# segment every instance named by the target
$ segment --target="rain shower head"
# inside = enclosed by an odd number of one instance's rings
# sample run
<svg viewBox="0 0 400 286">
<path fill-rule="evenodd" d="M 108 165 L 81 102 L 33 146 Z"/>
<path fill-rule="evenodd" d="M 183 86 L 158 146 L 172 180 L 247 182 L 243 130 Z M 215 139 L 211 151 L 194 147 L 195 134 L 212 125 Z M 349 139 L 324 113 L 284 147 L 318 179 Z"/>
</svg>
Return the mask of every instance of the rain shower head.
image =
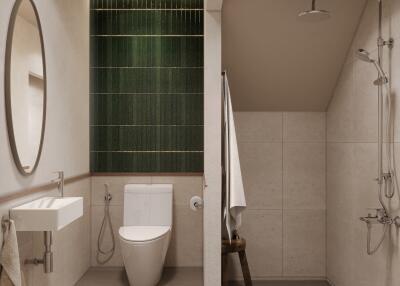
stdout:
<svg viewBox="0 0 400 286">
<path fill-rule="evenodd" d="M 316 0 L 312 0 L 312 5 L 311 10 L 304 11 L 298 14 L 298 17 L 303 20 L 311 22 L 316 22 L 328 19 L 329 17 L 330 19 L 330 13 L 329 11 L 316 9 Z"/>
</svg>

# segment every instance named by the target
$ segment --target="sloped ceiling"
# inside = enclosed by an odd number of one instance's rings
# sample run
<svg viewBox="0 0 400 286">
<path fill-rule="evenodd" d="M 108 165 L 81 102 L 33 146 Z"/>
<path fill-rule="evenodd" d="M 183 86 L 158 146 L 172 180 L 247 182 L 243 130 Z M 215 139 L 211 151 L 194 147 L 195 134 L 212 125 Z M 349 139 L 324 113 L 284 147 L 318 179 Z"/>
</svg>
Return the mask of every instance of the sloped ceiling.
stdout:
<svg viewBox="0 0 400 286">
<path fill-rule="evenodd" d="M 222 34 L 223 68 L 227 70 L 230 84 L 234 109 L 239 111 L 324 111 L 327 107 L 365 5 L 365 0 L 317 0 L 317 8 L 331 11 L 331 18 L 325 21 L 313 23 L 300 21 L 297 16 L 299 12 L 310 9 L 311 0 L 224 0 L 222 12 Z"/>
</svg>

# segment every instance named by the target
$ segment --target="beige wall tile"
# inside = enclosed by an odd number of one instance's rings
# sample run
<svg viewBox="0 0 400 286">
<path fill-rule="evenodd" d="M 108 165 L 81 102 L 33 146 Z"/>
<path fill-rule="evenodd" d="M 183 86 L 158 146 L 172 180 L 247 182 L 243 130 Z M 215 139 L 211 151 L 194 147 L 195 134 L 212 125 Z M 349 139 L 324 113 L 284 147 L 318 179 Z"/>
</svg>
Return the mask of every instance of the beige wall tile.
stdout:
<svg viewBox="0 0 400 286">
<path fill-rule="evenodd" d="M 326 253 L 325 216 L 325 210 L 284 210 L 283 215 L 283 227 L 284 231 L 283 236 L 283 254 L 283 272 L 285 276 L 300 276 L 321 277 L 325 276 Z"/>
<path fill-rule="evenodd" d="M 350 79 L 343 79 L 339 81 L 336 87 L 333 98 L 331 100 L 327 113 L 327 142 L 351 142 L 353 134 L 353 118 L 352 120 L 353 107 L 354 83 L 351 77 Z M 353 78 L 353 74 L 352 72 L 348 74 Z"/>
<path fill-rule="evenodd" d="M 353 131 L 353 142 L 377 142 L 378 134 L 377 122 L 378 118 L 378 88 L 372 82 L 377 79 L 377 73 L 375 68 L 370 64 L 360 61 L 356 61 L 354 64 L 354 89 L 352 109 Z M 370 57 L 376 57 L 378 56 L 372 55 Z"/>
<path fill-rule="evenodd" d="M 103 176 L 99 177 L 95 176 L 92 179 L 92 205 L 104 205 L 105 184 L 109 184 L 109 191 L 113 198 L 112 197 L 111 205 L 123 205 L 124 193 L 124 186 L 127 184 L 147 184 L 151 183 L 151 177 L 149 176 Z"/>
<path fill-rule="evenodd" d="M 176 267 L 198 267 L 203 265 L 203 212 L 201 211 L 194 212 L 187 206 L 174 206 L 174 219 L 171 241 L 166 260 L 166 265 Z"/>
<path fill-rule="evenodd" d="M 27 243 L 21 246 L 19 244 L 19 253 L 20 257 L 21 269 L 23 273 L 26 285 L 28 286 L 33 285 L 33 269 L 34 265 L 28 265 L 23 262 L 27 259 L 31 259 L 33 256 L 33 236 L 32 236 L 30 241 Z"/>
<path fill-rule="evenodd" d="M 393 114 L 394 134 L 394 138 L 395 142 L 400 142 L 400 124 L 399 120 L 400 108 L 400 98 L 399 100 L 400 92 L 400 80 L 396 80 L 400 78 L 400 46 L 396 45 L 395 44 L 391 52 L 384 52 L 384 61 L 388 67 L 384 69 L 390 74 L 392 80 L 391 85 L 392 107 Z M 392 3 L 396 2 L 397 9 L 400 11 L 400 7 L 399 6 L 398 1 L 392 1 Z M 399 14 L 397 21 L 400 22 L 400 16 Z M 397 30 L 396 28 L 392 31 Z"/>
<path fill-rule="evenodd" d="M 325 123 L 326 116 L 326 112 L 283 112 L 283 138 L 284 142 L 326 142 L 326 121 Z"/>
<path fill-rule="evenodd" d="M 33 234 L 33 232 L 28 232 L 18 231 L 17 234 L 17 238 L 19 247 L 21 247 L 27 244 L 32 244 Z"/>
<path fill-rule="evenodd" d="M 388 234 L 380 249 L 372 257 L 366 254 L 366 241 L 367 227 L 358 218 L 367 214 L 370 207 L 379 207 L 377 185 L 374 179 L 377 175 L 378 158 L 377 153 L 377 88 L 370 83 L 377 77 L 376 71 L 371 65 L 355 60 L 352 75 L 342 73 L 338 88 L 346 80 L 352 83 L 353 89 L 342 89 L 341 93 L 336 93 L 328 110 L 328 137 L 330 141 L 353 142 L 344 144 L 338 143 L 328 143 L 327 152 L 327 276 L 336 286 L 357 285 L 369 286 L 378 285 L 384 285 L 391 286 L 398 285 L 400 278 L 393 265 L 398 265 L 400 258 L 398 232 L 393 229 Z M 369 0 L 356 35 L 353 47 L 366 49 L 376 58 L 376 47 L 378 11 L 378 2 Z M 390 75 L 392 90 L 394 118 L 395 142 L 399 141 L 400 136 L 398 120 L 399 101 L 397 96 L 400 85 L 398 80 L 400 59 L 397 52 L 399 48 L 396 45 L 390 54 L 385 47 L 383 63 L 385 71 Z M 384 9 L 383 34 L 384 38 L 394 37 L 396 42 L 400 33 L 394 28 L 400 21 L 400 4 L 396 1 L 383 1 Z M 397 195 L 389 202 L 391 216 L 397 215 L 400 211 L 399 196 Z M 376 242 L 382 234 L 382 226 L 374 226 L 372 242 Z M 342 122 L 350 122 L 349 127 Z"/>
<path fill-rule="evenodd" d="M 32 276 L 33 285 L 50 286 L 55 285 L 66 286 L 63 281 L 63 272 L 64 262 L 63 257 L 62 246 L 60 243 L 61 239 L 59 235 L 58 236 L 56 231 L 53 235 L 53 245 L 52 249 L 53 253 L 53 272 L 47 274 L 43 272 L 43 268 L 41 265 L 32 267 L 33 271 Z M 43 233 L 39 232 L 35 232 L 33 239 L 33 256 L 39 258 L 43 257 L 44 248 Z"/>
<path fill-rule="evenodd" d="M 239 142 L 282 142 L 282 117 L 283 116 L 281 112 L 234 112 L 237 133 L 237 137 Z"/>
<path fill-rule="evenodd" d="M 115 253 L 110 261 L 103 265 L 98 264 L 96 260 L 97 250 L 97 241 L 101 226 L 104 216 L 104 206 L 92 206 L 92 210 L 91 215 L 92 219 L 91 236 L 91 266 L 103 266 L 112 267 L 116 266 L 120 267 L 124 265 L 123 264 L 120 247 L 119 236 L 119 229 L 123 224 L 123 206 L 110 206 L 110 213 L 112 225 L 114 233 L 115 245 Z M 102 246 L 105 250 L 111 249 L 112 245 L 112 240 L 110 234 L 110 230 L 108 227 L 105 232 L 105 236 L 103 237 Z M 100 257 L 103 258 L 103 256 Z"/>
<path fill-rule="evenodd" d="M 325 143 L 284 143 L 283 152 L 283 179 L 284 201 L 284 208 L 289 209 L 325 209 L 325 179 L 326 173 L 325 166 Z"/>
<path fill-rule="evenodd" d="M 282 209 L 282 143 L 239 143 L 239 154 L 240 158 L 247 203 L 250 209 Z"/>
<path fill-rule="evenodd" d="M 377 143 L 357 143 L 353 145 L 353 158 L 352 179 L 353 185 L 351 190 L 354 200 L 352 205 L 349 200 L 347 203 L 347 207 L 353 206 L 354 212 L 354 220 L 358 222 L 358 218 L 362 216 L 366 216 L 368 212 L 367 208 L 379 208 L 378 195 L 378 184 L 374 179 L 378 177 L 378 167 L 377 152 L 378 148 Z"/>
<path fill-rule="evenodd" d="M 351 220 L 346 220 L 339 210 L 332 208 L 328 208 L 327 213 L 327 276 L 329 280 L 335 283 L 335 285 L 352 285 L 352 278 L 353 268 L 352 264 L 353 256 L 352 246 L 351 242 L 353 229 L 351 223 L 348 222 Z M 359 241 L 359 243 L 363 243 L 365 246 L 365 241 Z"/>
<path fill-rule="evenodd" d="M 260 279 L 270 277 L 277 277 L 282 276 L 282 210 L 247 210 L 243 217 L 243 227 L 241 228 L 240 233 L 247 242 L 247 247 L 246 252 L 251 273 L 253 279 Z M 229 265 L 228 269 L 232 279 L 243 279 L 240 266 L 239 260 L 237 255 L 230 255 Z"/>
<path fill-rule="evenodd" d="M 328 176 L 331 172 L 330 168 L 340 169 L 344 164 L 348 166 L 349 175 L 347 179 L 343 176 L 341 180 L 350 183 L 347 188 L 343 184 L 328 184 L 328 215 L 327 219 L 328 247 L 327 257 L 328 265 L 328 277 L 338 285 L 353 285 L 357 284 L 369 286 L 376 285 L 395 285 L 399 280 L 399 275 L 392 271 L 392 265 L 399 259 L 398 242 L 398 235 L 392 228 L 392 235 L 388 235 L 378 252 L 372 256 L 366 255 L 366 225 L 358 220 L 359 216 L 364 216 L 369 212 L 366 208 L 379 206 L 377 196 L 377 184 L 371 179 L 375 176 L 377 164 L 376 154 L 377 144 L 373 143 L 356 143 L 352 144 L 346 144 L 347 156 L 338 156 L 338 152 L 331 149 L 344 149 L 343 146 L 334 146 L 328 149 L 329 158 L 336 156 L 336 161 L 329 160 L 328 167 Z M 373 226 L 372 239 L 373 243 L 379 240 L 383 229 L 379 226 Z M 391 211 L 393 215 L 399 214 L 398 197 L 395 197 L 392 204 Z M 371 269 L 366 273 L 365 268 Z"/>
<path fill-rule="evenodd" d="M 352 192 L 354 183 L 352 175 L 354 166 L 353 147 L 352 143 L 328 143 L 327 146 L 327 210 L 333 210 L 343 218 L 352 217 L 354 216 L 354 208 L 348 208 L 348 203 L 354 201 L 354 193 Z"/>
<path fill-rule="evenodd" d="M 378 7 L 377 3 L 372 0 L 367 0 L 367 4 L 361 19 L 359 27 L 355 36 L 355 40 L 357 48 L 362 48 L 371 51 L 377 49 L 376 41 L 378 34 Z M 384 30 L 388 30 L 385 27 Z"/>
<path fill-rule="evenodd" d="M 190 199 L 194 196 L 198 196 L 202 197 L 203 177 L 199 176 L 175 176 L 173 177 L 152 177 L 150 181 L 154 184 L 165 184 L 163 183 L 173 184 L 173 201 L 175 205 L 185 206 L 189 206 Z"/>
</svg>

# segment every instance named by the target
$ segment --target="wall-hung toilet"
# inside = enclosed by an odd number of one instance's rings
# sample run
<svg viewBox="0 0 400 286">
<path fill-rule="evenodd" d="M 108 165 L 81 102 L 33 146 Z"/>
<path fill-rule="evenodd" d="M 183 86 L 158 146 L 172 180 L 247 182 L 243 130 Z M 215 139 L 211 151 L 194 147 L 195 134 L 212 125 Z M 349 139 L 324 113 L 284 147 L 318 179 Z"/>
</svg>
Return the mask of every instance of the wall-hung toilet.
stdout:
<svg viewBox="0 0 400 286">
<path fill-rule="evenodd" d="M 172 208 L 173 186 L 169 184 L 151 184 L 145 185 L 135 184 L 125 185 L 124 194 L 124 214 L 123 225 L 119 230 L 119 237 L 124 265 L 131 286 L 155 286 L 160 280 L 166 255 L 170 241 L 172 226 Z"/>
</svg>

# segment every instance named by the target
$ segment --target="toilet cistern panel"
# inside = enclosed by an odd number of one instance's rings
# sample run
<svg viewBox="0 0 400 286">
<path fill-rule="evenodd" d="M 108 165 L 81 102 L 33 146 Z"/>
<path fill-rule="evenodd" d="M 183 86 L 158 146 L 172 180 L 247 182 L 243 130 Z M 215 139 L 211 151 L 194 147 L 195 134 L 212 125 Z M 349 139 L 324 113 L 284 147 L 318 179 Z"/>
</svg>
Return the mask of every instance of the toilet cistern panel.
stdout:
<svg viewBox="0 0 400 286">
<path fill-rule="evenodd" d="M 172 210 L 173 188 L 173 184 L 127 184 L 124 189 L 124 226 L 172 226 Z"/>
</svg>

